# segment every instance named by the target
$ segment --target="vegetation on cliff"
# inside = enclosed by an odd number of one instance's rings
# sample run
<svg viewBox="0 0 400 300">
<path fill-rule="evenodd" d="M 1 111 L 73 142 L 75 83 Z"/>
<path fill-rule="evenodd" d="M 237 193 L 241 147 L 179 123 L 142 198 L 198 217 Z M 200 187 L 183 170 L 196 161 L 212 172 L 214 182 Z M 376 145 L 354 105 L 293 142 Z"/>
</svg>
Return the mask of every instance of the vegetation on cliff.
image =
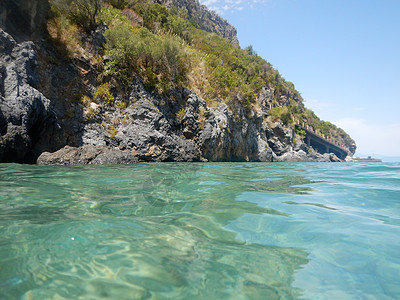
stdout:
<svg viewBox="0 0 400 300">
<path fill-rule="evenodd" d="M 206 100 L 209 107 L 224 101 L 233 111 L 241 108 L 249 113 L 260 110 L 259 100 L 265 87 L 273 92 L 268 99 L 269 110 L 267 114 L 272 121 L 282 121 L 285 125 L 306 124 L 322 134 L 331 137 L 342 144 L 349 146 L 355 143 L 345 132 L 331 123 L 322 121 L 311 111 L 304 107 L 302 98 L 292 83 L 287 81 L 265 60 L 256 54 L 251 46 L 241 49 L 227 39 L 214 33 L 201 30 L 196 18 L 183 7 L 173 6 L 169 8 L 149 0 L 112 0 L 108 1 L 94 0 L 87 1 L 81 0 L 67 1 L 51 0 L 53 14 L 48 24 L 49 33 L 54 40 L 66 45 L 68 55 L 73 56 L 82 49 L 82 35 L 94 29 L 96 24 L 103 22 L 109 27 L 105 33 L 106 43 L 89 56 L 99 70 L 98 87 L 111 89 L 113 84 L 108 84 L 110 76 L 116 78 L 121 82 L 127 84 L 136 76 L 140 77 L 147 88 L 166 94 L 174 87 L 187 87 Z M 109 97 L 107 101 L 111 106 L 113 102 Z"/>
</svg>

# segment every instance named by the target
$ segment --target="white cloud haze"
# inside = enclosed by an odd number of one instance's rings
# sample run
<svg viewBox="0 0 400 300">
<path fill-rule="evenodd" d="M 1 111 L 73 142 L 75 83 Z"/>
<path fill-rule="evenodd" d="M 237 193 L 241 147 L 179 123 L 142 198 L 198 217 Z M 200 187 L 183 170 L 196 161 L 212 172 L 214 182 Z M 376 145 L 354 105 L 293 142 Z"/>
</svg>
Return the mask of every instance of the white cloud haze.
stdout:
<svg viewBox="0 0 400 300">
<path fill-rule="evenodd" d="M 356 141 L 357 147 L 357 152 L 366 155 L 400 156 L 400 124 L 378 124 L 369 122 L 365 119 L 351 118 L 347 118 L 332 122 L 343 129 Z"/>
<path fill-rule="evenodd" d="M 200 3 L 207 6 L 209 9 L 214 11 L 220 14 L 222 14 L 226 11 L 231 10 L 235 10 L 240 11 L 241 9 L 242 11 L 245 6 L 251 6 L 256 3 L 260 3 L 268 1 L 269 0 L 221 0 L 223 1 L 215 0 L 200 0 Z"/>
</svg>

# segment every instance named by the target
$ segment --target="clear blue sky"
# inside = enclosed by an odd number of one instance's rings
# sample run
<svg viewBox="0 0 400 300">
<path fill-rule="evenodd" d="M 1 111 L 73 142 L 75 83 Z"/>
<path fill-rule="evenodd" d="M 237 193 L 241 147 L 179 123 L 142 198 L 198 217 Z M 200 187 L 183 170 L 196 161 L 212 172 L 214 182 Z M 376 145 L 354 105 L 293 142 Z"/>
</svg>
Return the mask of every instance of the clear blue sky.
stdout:
<svg viewBox="0 0 400 300">
<path fill-rule="evenodd" d="M 356 155 L 367 155 L 400 156 L 400 0 L 240 0 L 199 0 L 215 11 L 237 28 L 239 41 L 242 48 L 251 45 L 257 53 L 271 63 L 286 80 L 293 82 L 305 101 L 306 106 L 311 109 L 323 120 L 332 122 L 347 131 L 356 142 L 358 147 Z"/>
</svg>

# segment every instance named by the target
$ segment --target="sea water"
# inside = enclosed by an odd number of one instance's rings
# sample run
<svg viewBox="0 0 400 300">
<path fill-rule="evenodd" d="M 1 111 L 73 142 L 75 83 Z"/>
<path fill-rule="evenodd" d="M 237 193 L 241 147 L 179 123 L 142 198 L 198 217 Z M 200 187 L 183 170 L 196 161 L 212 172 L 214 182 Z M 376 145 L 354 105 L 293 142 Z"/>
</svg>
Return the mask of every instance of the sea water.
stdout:
<svg viewBox="0 0 400 300">
<path fill-rule="evenodd" d="M 119 166 L 79 166 L 71 167 L 0 164 L 0 299 L 400 299 L 400 163 L 163 163 Z"/>
</svg>

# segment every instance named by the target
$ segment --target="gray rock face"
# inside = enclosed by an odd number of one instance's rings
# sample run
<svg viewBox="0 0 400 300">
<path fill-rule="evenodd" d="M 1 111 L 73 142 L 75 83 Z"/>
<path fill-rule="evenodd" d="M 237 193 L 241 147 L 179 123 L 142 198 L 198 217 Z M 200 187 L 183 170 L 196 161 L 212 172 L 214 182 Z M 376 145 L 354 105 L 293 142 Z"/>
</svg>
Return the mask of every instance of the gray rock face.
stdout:
<svg viewBox="0 0 400 300">
<path fill-rule="evenodd" d="M 139 160 L 129 151 L 109 148 L 105 146 L 100 146 L 87 145 L 80 147 L 76 147 L 66 146 L 58 151 L 53 153 L 46 152 L 42 153 L 36 163 L 40 165 L 71 165 L 94 164 L 130 164 L 135 163 Z"/>
<path fill-rule="evenodd" d="M 89 40 L 85 41 L 88 43 L 92 45 L 93 45 L 92 51 L 96 51 L 103 46 L 106 41 L 104 34 L 109 28 L 108 25 L 103 22 L 99 23 L 96 28 L 92 31 L 91 35 L 88 36 Z"/>
<path fill-rule="evenodd" d="M 153 2 L 156 2 L 162 4 L 169 8 L 174 7 L 180 9 L 184 9 L 187 11 L 189 19 L 193 20 L 199 25 L 200 29 L 208 32 L 215 33 L 223 37 L 228 39 L 234 46 L 240 46 L 237 37 L 237 32 L 236 28 L 229 23 L 214 12 L 209 10 L 206 6 L 200 4 L 198 0 L 157 0 Z"/>
<path fill-rule="evenodd" d="M 341 161 L 335 154 L 331 153 L 319 154 L 321 153 L 313 152 L 308 154 L 304 151 L 302 150 L 298 150 L 300 151 L 291 151 L 287 152 L 280 156 L 274 156 L 273 161 L 280 162 L 339 162 Z"/>
<path fill-rule="evenodd" d="M 236 111 L 236 115 L 223 103 L 216 107 L 208 107 L 203 99 L 199 98 L 195 93 L 187 89 L 172 91 L 173 99 L 146 91 L 140 80 L 136 79 L 132 84 L 127 106 L 124 110 L 110 109 L 100 103 L 96 122 L 87 122 L 83 124 L 82 146 L 73 148 L 68 146 L 54 153 L 43 153 L 38 160 L 38 164 L 86 164 L 109 163 L 132 163 L 138 161 L 319 161 L 341 161 L 331 153 L 322 155 L 309 150 L 305 144 L 299 141 L 294 146 L 293 141 L 295 134 L 293 129 L 280 123 L 272 123 L 267 121 L 264 113 L 248 115 L 243 111 Z"/>
<path fill-rule="evenodd" d="M 200 9 L 200 14 L 198 18 L 198 22 L 200 26 L 200 28 L 204 30 L 209 32 L 213 32 L 223 37 L 228 39 L 234 46 L 239 46 L 239 42 L 237 38 L 237 31 L 235 27 L 234 27 L 224 19 L 223 19 L 213 11 L 209 11 L 208 8 L 201 4 Z"/>
<path fill-rule="evenodd" d="M 205 101 L 188 89 L 171 90 L 169 95 L 162 95 L 146 90 L 139 79 L 134 79 L 130 86 L 122 86 L 114 79 L 112 94 L 116 97 L 114 105 L 97 100 L 86 105 L 73 99 L 73 94 L 85 93 L 92 101 L 96 88 L 97 71 L 86 58 L 77 58 L 70 62 L 47 63 L 38 68 L 38 57 L 54 57 L 51 46 L 44 48 L 45 41 L 41 41 L 38 46 L 25 38 L 40 35 L 40 28 L 43 24 L 47 1 L 14 0 L 0 2 L 0 25 L 6 27 L 18 37 L 18 42 L 0 28 L 0 162 L 25 162 L 43 164 L 74 165 L 79 164 L 124 164 L 142 161 L 340 161 L 332 154 L 321 155 L 312 151 L 295 134 L 293 128 L 268 120 L 268 112 L 271 107 L 273 91 L 265 86 L 258 98 L 260 111 L 246 111 L 241 105 L 233 108 L 222 103 L 216 107 L 208 107 Z M 202 28 L 229 38 L 233 43 L 237 42 L 235 29 L 225 21 L 202 6 L 197 1 L 171 0 L 188 9 L 198 21 Z M 100 47 L 104 40 L 105 25 L 101 24 L 88 40 L 94 49 Z M 14 20 L 16 14 L 27 17 L 23 20 Z M 15 7 L 17 11 L 10 12 L 10 7 Z M 282 103 L 288 100 L 283 96 Z"/>
<path fill-rule="evenodd" d="M 199 137 L 199 144 L 205 158 L 211 161 L 270 161 L 269 151 L 265 147 L 266 143 L 263 131 L 262 120 L 259 116 L 253 116 L 249 118 L 244 115 L 236 116 L 229 110 L 227 104 L 222 104 L 216 108 L 209 109 L 208 116 L 205 126 Z"/>
<path fill-rule="evenodd" d="M 129 100 L 131 104 L 123 111 L 106 112 L 106 117 L 112 125 L 105 128 L 98 123 L 87 124 L 84 128 L 83 139 L 83 144 L 91 144 L 97 146 L 105 145 L 106 146 L 117 147 L 122 150 L 129 150 L 141 161 L 200 161 L 201 157 L 200 151 L 193 140 L 185 138 L 181 125 L 176 118 L 176 112 L 177 108 L 164 101 L 157 95 L 153 95 L 147 92 L 139 80 L 137 80 L 132 90 Z"/>
<path fill-rule="evenodd" d="M 0 42 L 1 46 L 0 63 L 0 126 L 1 140 L 0 161 L 9 162 L 34 162 L 36 158 L 43 150 L 42 145 L 50 142 L 57 127 L 55 115 L 50 107 L 50 101 L 41 93 L 36 89 L 38 85 L 38 78 L 36 73 L 37 59 L 37 54 L 33 42 L 24 42 L 18 45 L 15 41 L 9 34 L 0 29 Z"/>
<path fill-rule="evenodd" d="M 293 130 L 288 128 L 283 128 L 282 123 L 276 123 L 271 126 L 266 128 L 268 143 L 274 153 L 279 156 L 287 152 L 292 150 L 292 142 L 294 135 Z"/>
<path fill-rule="evenodd" d="M 48 1 L 40 0 L 2 0 L 0 3 L 0 27 L 11 35 L 19 42 L 35 39 L 42 35 L 44 31 L 46 17 L 50 7 Z"/>
</svg>

